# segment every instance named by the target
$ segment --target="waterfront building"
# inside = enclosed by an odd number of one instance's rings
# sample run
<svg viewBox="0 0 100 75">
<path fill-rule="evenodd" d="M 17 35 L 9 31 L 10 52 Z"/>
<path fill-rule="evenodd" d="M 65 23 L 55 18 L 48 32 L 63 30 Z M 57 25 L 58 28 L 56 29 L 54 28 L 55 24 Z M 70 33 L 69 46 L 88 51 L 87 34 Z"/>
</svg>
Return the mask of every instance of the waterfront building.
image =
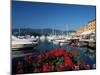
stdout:
<svg viewBox="0 0 100 75">
<path fill-rule="evenodd" d="M 92 32 L 89 36 L 90 39 L 96 40 L 96 20 L 91 20 L 93 21 L 89 21 L 88 24 L 88 31 L 91 31 Z"/>
<path fill-rule="evenodd" d="M 91 20 L 93 21 L 89 21 L 88 24 L 88 30 L 93 31 L 97 30 L 96 29 L 96 20 Z"/>
<path fill-rule="evenodd" d="M 84 32 L 84 27 L 82 27 L 78 29 L 76 33 L 77 36 L 80 36 L 81 33 Z"/>
<path fill-rule="evenodd" d="M 86 24 L 88 25 L 85 25 L 85 26 L 78 29 L 76 33 L 76 36 L 78 36 L 82 38 L 83 40 L 83 38 L 86 39 L 91 39 L 91 38 L 95 39 L 95 35 L 96 27 L 96 20 L 95 19 L 90 21 Z"/>
</svg>

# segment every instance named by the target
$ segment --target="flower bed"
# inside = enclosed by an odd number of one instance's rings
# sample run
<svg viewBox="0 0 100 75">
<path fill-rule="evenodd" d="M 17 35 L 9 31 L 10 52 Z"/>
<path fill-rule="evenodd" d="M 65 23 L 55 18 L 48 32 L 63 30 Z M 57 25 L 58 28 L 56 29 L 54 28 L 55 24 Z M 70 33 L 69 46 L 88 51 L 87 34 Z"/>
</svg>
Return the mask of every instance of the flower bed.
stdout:
<svg viewBox="0 0 100 75">
<path fill-rule="evenodd" d="M 35 73 L 48 72 L 63 71 L 68 71 L 79 70 L 90 69 L 90 65 L 81 60 L 80 61 L 80 57 L 78 53 L 76 48 L 73 49 L 73 50 L 69 52 L 68 50 L 59 49 L 55 49 L 47 52 L 43 52 L 37 56 L 32 55 L 26 56 L 21 60 L 23 61 L 17 61 L 16 66 L 16 74 L 27 73 Z"/>
</svg>

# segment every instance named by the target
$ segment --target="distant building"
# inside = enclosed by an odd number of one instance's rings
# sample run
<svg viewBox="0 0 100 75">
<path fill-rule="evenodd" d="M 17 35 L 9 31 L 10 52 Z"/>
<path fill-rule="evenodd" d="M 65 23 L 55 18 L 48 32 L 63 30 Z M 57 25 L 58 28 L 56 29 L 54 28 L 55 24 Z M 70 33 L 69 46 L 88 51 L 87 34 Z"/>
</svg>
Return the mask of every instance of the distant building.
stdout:
<svg viewBox="0 0 100 75">
<path fill-rule="evenodd" d="M 95 35 L 95 31 L 96 31 L 96 20 L 95 19 L 88 22 L 87 25 L 78 29 L 76 33 L 76 36 L 79 36 L 79 37 L 87 37 L 90 38 L 91 36 L 90 36 L 92 33 L 94 33 L 94 35 Z M 92 35 L 93 36 L 93 35 Z M 95 36 L 94 37 L 95 37 Z"/>
<path fill-rule="evenodd" d="M 97 30 L 96 29 L 96 20 L 91 20 L 93 21 L 89 21 L 88 24 L 88 30 L 93 31 Z"/>
<path fill-rule="evenodd" d="M 76 33 L 77 36 L 80 36 L 81 33 L 84 32 L 84 27 L 82 27 L 78 29 Z"/>
<path fill-rule="evenodd" d="M 88 22 L 86 26 L 82 27 L 77 30 L 76 35 L 79 36 L 83 34 L 86 35 L 84 34 L 88 34 L 92 32 L 95 32 L 96 28 L 96 20 L 92 20 Z"/>
</svg>

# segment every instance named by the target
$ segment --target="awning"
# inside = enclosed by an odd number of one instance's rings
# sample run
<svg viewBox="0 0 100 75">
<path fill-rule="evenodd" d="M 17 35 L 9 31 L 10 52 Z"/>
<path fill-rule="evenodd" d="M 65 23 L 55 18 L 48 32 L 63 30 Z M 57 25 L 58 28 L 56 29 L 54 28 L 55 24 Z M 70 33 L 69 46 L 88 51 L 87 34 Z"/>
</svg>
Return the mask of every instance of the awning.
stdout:
<svg viewBox="0 0 100 75">
<path fill-rule="evenodd" d="M 81 35 L 85 35 L 93 33 L 93 31 L 86 31 L 82 33 L 81 34 Z"/>
</svg>

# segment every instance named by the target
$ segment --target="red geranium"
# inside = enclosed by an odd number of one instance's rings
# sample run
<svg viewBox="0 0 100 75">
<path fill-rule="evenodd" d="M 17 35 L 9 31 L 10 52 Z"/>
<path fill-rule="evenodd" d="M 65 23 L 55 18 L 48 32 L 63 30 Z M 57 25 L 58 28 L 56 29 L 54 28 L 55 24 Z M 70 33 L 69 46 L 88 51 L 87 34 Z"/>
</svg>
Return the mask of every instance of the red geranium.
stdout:
<svg viewBox="0 0 100 75">
<path fill-rule="evenodd" d="M 65 65 L 66 66 L 72 69 L 73 69 L 74 66 L 72 60 L 71 61 L 70 57 L 64 57 L 64 61 Z"/>
<path fill-rule="evenodd" d="M 59 64 L 58 66 L 57 64 L 56 70 L 59 71 L 63 71 L 65 66 L 63 65 L 65 64 Z"/>
<path fill-rule="evenodd" d="M 45 63 L 42 68 L 43 72 L 49 72 L 50 70 L 50 65 L 47 63 Z"/>
<path fill-rule="evenodd" d="M 33 60 L 33 56 L 29 55 L 31 56 L 27 56 L 23 59 L 26 60 L 28 62 L 32 62 Z"/>
<path fill-rule="evenodd" d="M 20 74 L 25 72 L 23 70 L 23 65 L 19 60 L 17 63 L 16 73 Z"/>
<path fill-rule="evenodd" d="M 52 50 L 48 52 L 48 55 L 51 54 L 55 55 L 57 57 L 58 56 L 65 55 L 69 55 L 69 52 L 65 50 L 61 49 L 54 49 L 56 50 Z"/>
</svg>

